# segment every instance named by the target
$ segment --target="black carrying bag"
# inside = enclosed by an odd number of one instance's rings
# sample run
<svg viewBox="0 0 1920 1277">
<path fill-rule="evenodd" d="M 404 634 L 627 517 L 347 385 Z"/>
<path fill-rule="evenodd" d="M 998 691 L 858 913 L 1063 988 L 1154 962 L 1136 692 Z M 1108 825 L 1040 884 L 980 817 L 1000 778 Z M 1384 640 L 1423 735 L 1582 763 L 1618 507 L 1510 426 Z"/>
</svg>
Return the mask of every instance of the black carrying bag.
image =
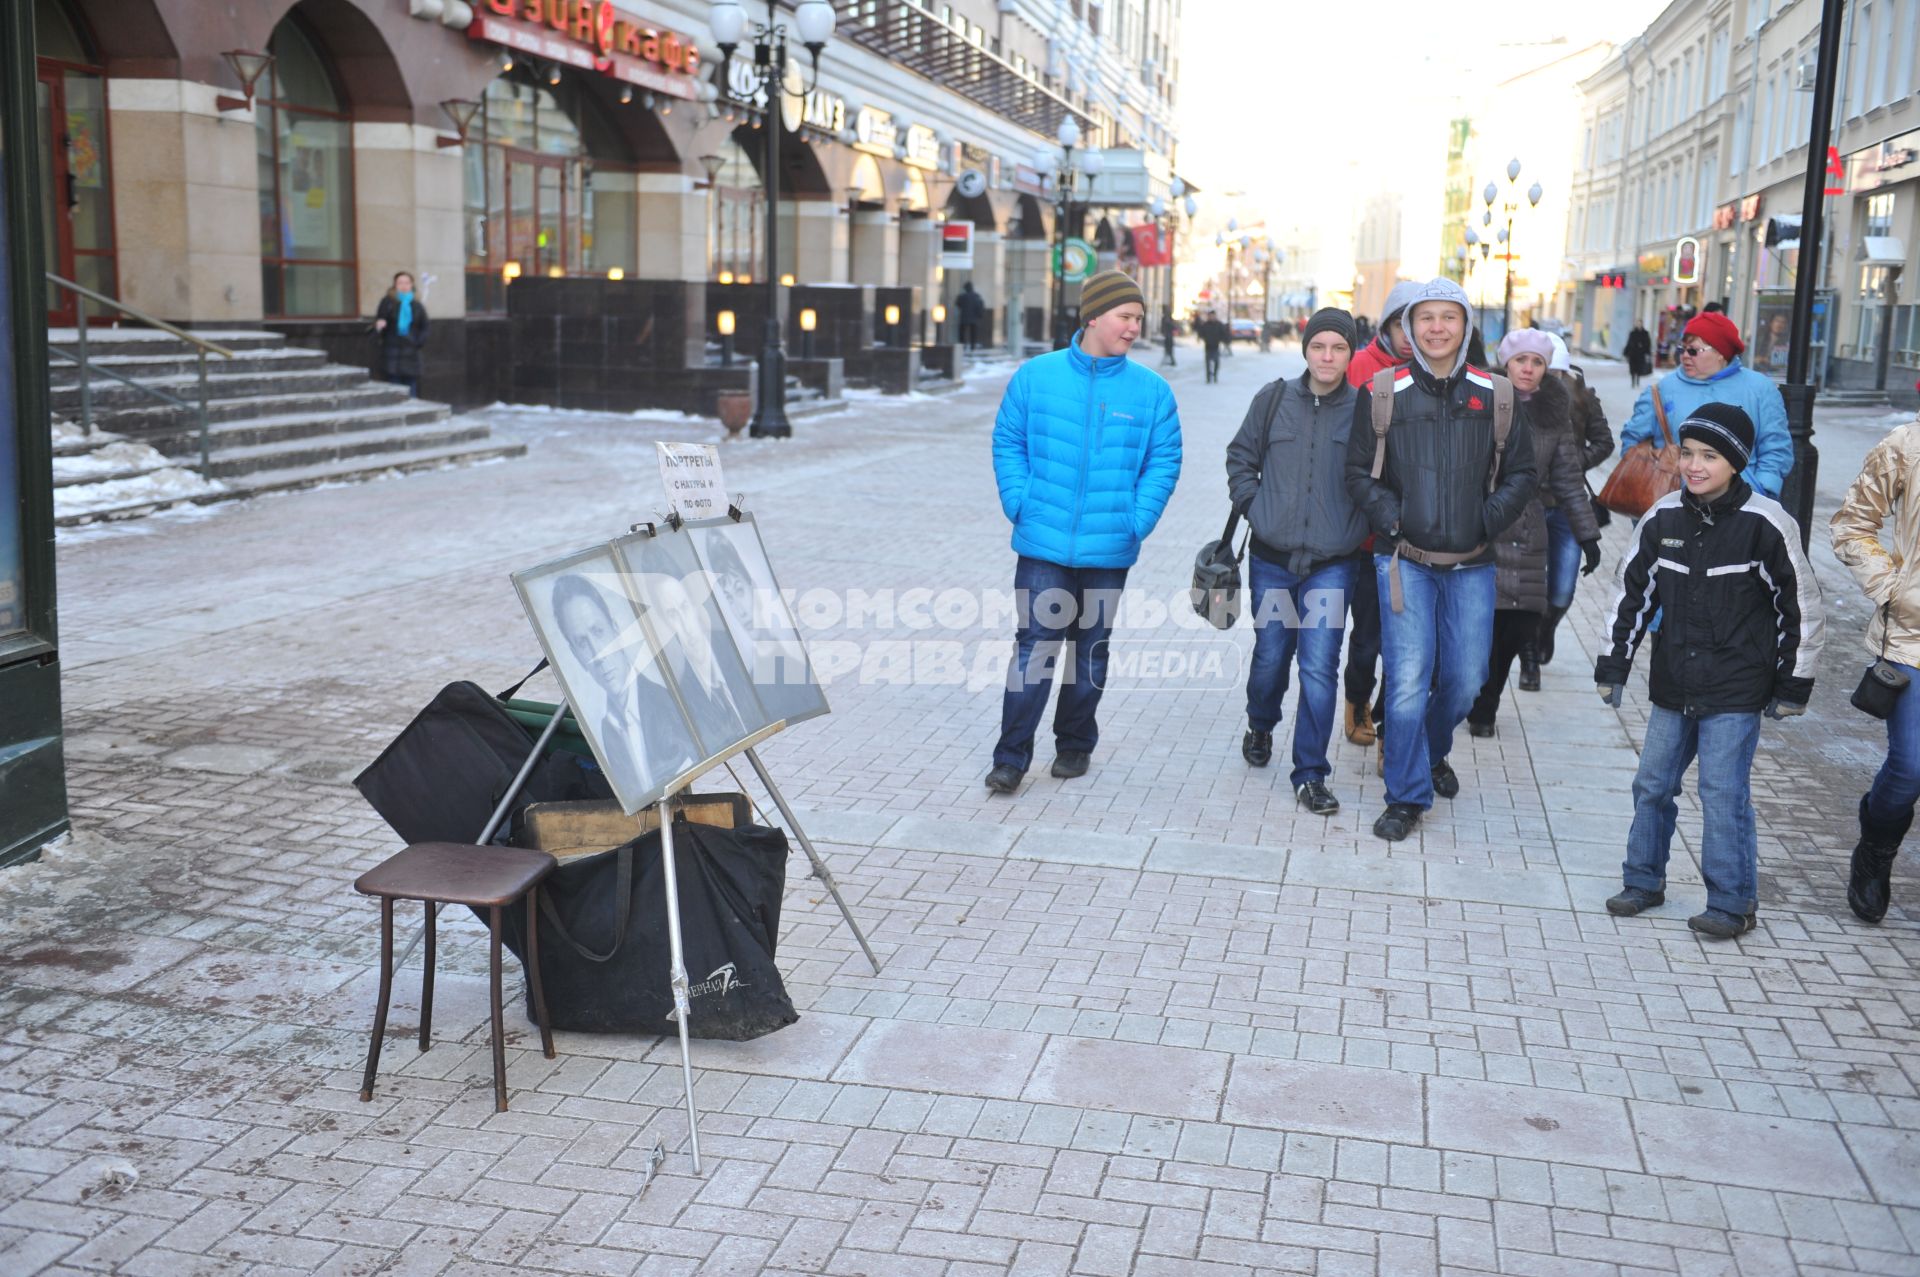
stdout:
<svg viewBox="0 0 1920 1277">
<path fill-rule="evenodd" d="M 533 749 L 537 737 L 516 721 L 501 702 L 519 689 L 519 683 L 496 698 L 472 682 L 460 681 L 445 686 L 353 784 L 405 842 L 474 843 Z M 530 803 L 612 798 L 611 788 L 592 760 L 552 749 L 533 769 L 514 802 L 510 817 Z M 503 820 L 502 833 L 512 824 Z"/>
<path fill-rule="evenodd" d="M 541 884 L 540 965 L 551 1028 L 584 1032 L 677 1034 L 670 976 L 669 934 L 659 830 L 610 851 L 564 860 Z M 690 994 L 689 1036 L 743 1042 L 798 1021 L 775 962 L 788 844 L 783 831 L 753 824 L 730 830 L 676 819 L 673 828 L 683 947 Z M 512 910 L 503 922 L 503 941 L 525 961 L 524 913 Z"/>
</svg>

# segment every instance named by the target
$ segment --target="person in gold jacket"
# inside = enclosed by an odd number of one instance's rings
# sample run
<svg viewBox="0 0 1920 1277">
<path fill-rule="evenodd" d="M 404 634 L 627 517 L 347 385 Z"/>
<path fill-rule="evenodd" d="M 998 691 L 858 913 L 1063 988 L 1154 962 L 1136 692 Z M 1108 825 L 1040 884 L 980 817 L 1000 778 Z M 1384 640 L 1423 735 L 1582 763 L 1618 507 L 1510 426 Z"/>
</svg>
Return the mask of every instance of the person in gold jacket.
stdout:
<svg viewBox="0 0 1920 1277">
<path fill-rule="evenodd" d="M 1864 646 L 1874 655 L 1900 667 L 1912 681 L 1920 678 L 1920 528 L 1920 419 L 1892 431 L 1869 454 L 1829 526 L 1834 555 L 1848 566 L 1877 609 L 1868 627 Z M 1865 922 L 1880 923 L 1890 905 L 1892 865 L 1913 818 L 1920 791 L 1920 695 L 1908 685 L 1887 722 L 1889 751 L 1874 781 L 1859 805 L 1860 838 L 1851 858 L 1848 892 L 1849 907 Z M 1892 551 L 1881 543 L 1883 529 L 1891 533 Z"/>
</svg>

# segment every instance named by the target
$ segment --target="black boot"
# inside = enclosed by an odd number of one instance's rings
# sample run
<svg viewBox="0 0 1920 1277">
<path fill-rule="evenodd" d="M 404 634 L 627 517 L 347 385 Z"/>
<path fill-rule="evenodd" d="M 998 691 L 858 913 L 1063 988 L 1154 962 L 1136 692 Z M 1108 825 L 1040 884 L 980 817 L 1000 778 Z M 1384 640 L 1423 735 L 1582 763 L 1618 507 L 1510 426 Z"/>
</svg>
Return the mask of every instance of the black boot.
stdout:
<svg viewBox="0 0 1920 1277">
<path fill-rule="evenodd" d="M 1569 609 L 1565 607 L 1550 607 L 1539 619 L 1534 646 L 1534 653 L 1537 664 L 1542 666 L 1552 663 L 1555 647 L 1555 630 Z"/>
<path fill-rule="evenodd" d="M 1860 840 L 1852 853 L 1848 889 L 1848 902 L 1853 912 L 1864 921 L 1877 924 L 1882 920 L 1890 904 L 1890 881 L 1892 864 L 1914 816 L 1910 810 L 1903 820 L 1889 825 L 1881 825 L 1871 821 L 1868 814 L 1867 800 L 1863 796 L 1859 806 Z"/>
<path fill-rule="evenodd" d="M 1520 672 L 1517 686 L 1520 691 L 1536 692 L 1541 690 L 1541 679 L 1540 662 L 1537 656 L 1535 642 L 1529 641 L 1521 646 L 1519 653 Z"/>
</svg>

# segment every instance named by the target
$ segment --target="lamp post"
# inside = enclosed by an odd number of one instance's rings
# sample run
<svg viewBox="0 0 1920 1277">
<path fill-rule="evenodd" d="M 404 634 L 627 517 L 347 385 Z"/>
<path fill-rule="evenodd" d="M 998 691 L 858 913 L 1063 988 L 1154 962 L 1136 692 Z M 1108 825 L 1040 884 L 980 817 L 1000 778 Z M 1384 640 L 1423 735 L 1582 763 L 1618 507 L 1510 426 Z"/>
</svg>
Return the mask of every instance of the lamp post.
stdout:
<svg viewBox="0 0 1920 1277">
<path fill-rule="evenodd" d="M 1506 168 L 1508 183 L 1508 194 L 1503 206 L 1506 223 L 1498 238 L 1504 249 L 1505 277 L 1502 337 L 1511 326 L 1512 292 L 1513 231 L 1515 213 L 1519 209 L 1517 179 L 1522 169 L 1521 161 L 1517 157 L 1510 160 Z M 1487 206 L 1486 225 L 1491 223 L 1492 207 L 1498 197 L 1497 183 L 1489 181 L 1483 191 L 1483 198 Z M 1543 187 L 1536 180 L 1525 193 L 1531 207 L 1537 207 L 1544 194 Z"/>
<path fill-rule="evenodd" d="M 778 13 L 777 0 L 768 0 L 766 23 L 752 23 L 753 86 L 767 97 L 762 176 L 766 203 L 765 334 L 757 380 L 757 403 L 749 430 L 752 437 L 787 437 L 793 433 L 785 412 L 785 376 L 779 308 L 780 275 L 777 254 L 781 118 L 780 111 L 788 59 L 788 27 Z M 835 12 L 828 0 L 800 0 L 792 17 L 793 32 L 811 57 L 811 77 L 801 93 L 811 93 L 818 81 L 820 56 L 835 27 Z M 729 84 L 730 63 L 750 25 L 739 0 L 715 0 L 709 12 L 709 26 L 723 57 L 718 83 Z"/>
<path fill-rule="evenodd" d="M 1175 241 L 1167 236 L 1168 226 L 1177 234 L 1180 229 L 1180 217 L 1183 211 L 1189 221 L 1197 212 L 1197 200 L 1188 192 L 1184 180 L 1176 176 L 1169 185 L 1169 203 L 1155 199 L 1154 215 L 1161 224 L 1160 239 L 1168 255 L 1166 301 L 1167 313 L 1172 316 L 1177 298 L 1176 276 L 1177 256 Z"/>
<path fill-rule="evenodd" d="M 1071 330 L 1065 322 L 1064 305 L 1067 228 L 1078 178 L 1083 173 L 1089 178 L 1089 195 L 1092 181 L 1103 170 L 1103 158 L 1097 150 L 1084 153 L 1076 166 L 1074 153 L 1082 138 L 1077 120 L 1070 113 L 1061 120 L 1056 136 L 1061 151 L 1055 174 L 1056 206 L 1055 262 L 1052 270 L 1051 293 L 1053 349 L 1064 349 L 1071 341 Z M 1036 167 L 1043 172 L 1057 166 L 1049 148 L 1043 147 L 1036 154 Z"/>
</svg>

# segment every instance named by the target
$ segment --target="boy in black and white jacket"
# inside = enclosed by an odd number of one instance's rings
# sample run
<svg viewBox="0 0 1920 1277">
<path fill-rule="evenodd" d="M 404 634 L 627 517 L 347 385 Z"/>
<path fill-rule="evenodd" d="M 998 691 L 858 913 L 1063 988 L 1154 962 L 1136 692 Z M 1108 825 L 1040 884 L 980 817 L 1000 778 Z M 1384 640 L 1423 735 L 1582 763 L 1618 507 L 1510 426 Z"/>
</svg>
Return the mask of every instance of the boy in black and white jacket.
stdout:
<svg viewBox="0 0 1920 1277">
<path fill-rule="evenodd" d="M 1748 779 L 1763 714 L 1776 720 L 1803 714 L 1810 696 L 1825 622 L 1817 583 L 1801 545 L 1798 526 L 1779 504 L 1738 478 L 1753 453 L 1754 423 L 1737 405 L 1710 403 L 1699 406 L 1678 428 L 1684 487 L 1656 502 L 1636 529 L 1634 549 L 1623 563 L 1606 651 L 1597 660 L 1595 680 L 1603 700 L 1618 708 L 1633 657 L 1656 615 L 1662 613 L 1649 668 L 1651 712 L 1633 792 L 1635 809 L 1623 871 L 1624 891 L 1606 901 L 1609 912 L 1627 917 L 1664 902 L 1665 873 L 1684 773 L 1697 756 L 1703 824 L 1701 864 L 1708 891 L 1706 910 L 1688 921 L 1691 928 L 1713 939 L 1731 939 L 1755 927 L 1757 906 L 1757 835 Z"/>
</svg>

